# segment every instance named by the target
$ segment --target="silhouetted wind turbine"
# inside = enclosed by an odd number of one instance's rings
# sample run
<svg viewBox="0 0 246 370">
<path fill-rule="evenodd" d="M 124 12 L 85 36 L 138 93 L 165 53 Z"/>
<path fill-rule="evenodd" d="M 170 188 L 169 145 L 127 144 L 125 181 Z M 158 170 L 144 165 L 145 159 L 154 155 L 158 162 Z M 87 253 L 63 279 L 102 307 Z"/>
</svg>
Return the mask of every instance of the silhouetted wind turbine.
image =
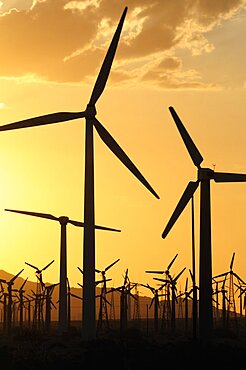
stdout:
<svg viewBox="0 0 246 370">
<path fill-rule="evenodd" d="M 170 278 L 170 269 L 178 255 L 179 254 L 176 254 L 167 267 L 167 269 L 165 270 L 147 270 L 144 272 L 148 273 L 161 274 L 165 274 L 167 278 Z"/>
<path fill-rule="evenodd" d="M 68 330 L 67 297 L 67 235 L 67 224 L 69 223 L 75 226 L 79 227 L 83 227 L 86 225 L 83 223 L 78 221 L 72 220 L 65 216 L 56 217 L 50 214 L 33 212 L 16 210 L 8 209 L 4 209 L 7 211 L 18 213 L 31 216 L 53 220 L 59 222 L 61 226 L 60 247 L 60 271 L 59 294 L 59 307 L 58 328 L 58 332 L 62 333 Z M 42 285 L 42 279 L 41 272 L 50 265 L 48 265 L 41 270 L 34 266 L 29 264 L 31 267 L 36 268 L 36 272 L 40 277 L 40 281 Z M 96 229 L 106 230 L 119 232 L 120 230 L 105 227 L 101 226 L 95 226 Z"/>
<path fill-rule="evenodd" d="M 175 326 L 176 314 L 175 306 L 177 302 L 176 293 L 177 288 L 176 287 L 177 281 L 178 279 L 185 270 L 186 268 L 185 266 L 179 273 L 176 277 L 171 277 L 171 275 L 169 275 L 169 279 L 153 278 L 155 280 L 163 282 L 171 285 L 172 299 L 171 320 L 171 326 L 172 330 L 175 330 Z"/>
<path fill-rule="evenodd" d="M 43 288 L 43 283 L 42 276 L 42 272 L 48 268 L 54 261 L 53 259 L 52 261 L 47 264 L 46 266 L 41 269 L 36 266 L 33 265 L 27 262 L 24 263 L 35 269 L 37 271 L 35 271 L 37 278 L 38 282 L 37 280 L 37 292 L 35 293 L 40 294 L 40 292 L 38 288 L 39 284 L 40 281 L 41 291 Z"/>
<path fill-rule="evenodd" d="M 19 322 L 21 328 L 23 324 L 23 312 L 24 304 L 23 300 L 24 292 L 25 292 L 24 287 L 28 279 L 29 278 L 26 278 L 21 286 L 18 290 L 19 295 L 18 299 L 19 297 L 19 311 L 20 309 L 19 318 Z"/>
<path fill-rule="evenodd" d="M 134 164 L 106 129 L 96 118 L 96 104 L 104 89 L 109 75 L 117 47 L 127 10 L 126 6 L 122 15 L 112 40 L 104 60 L 94 87 L 88 104 L 85 111 L 81 112 L 64 112 L 54 113 L 24 120 L 6 125 L 0 126 L 0 131 L 36 126 L 41 125 L 62 122 L 82 118 L 86 118 L 85 137 L 85 176 L 84 199 L 84 220 L 85 224 L 83 254 L 83 284 L 84 288 L 83 297 L 83 336 L 85 340 L 96 339 L 95 297 L 95 238 L 94 225 L 95 221 L 94 198 L 94 151 L 93 128 L 94 127 L 102 140 L 117 157 L 158 200 L 159 197 Z"/>
<path fill-rule="evenodd" d="M 42 292 L 44 291 L 45 285 L 43 282 L 42 274 L 44 270 L 46 270 L 53 262 L 54 264 L 54 259 L 45 266 L 41 269 L 36 266 L 31 264 L 27 262 L 24 263 L 35 269 L 35 272 L 37 279 L 36 294 L 34 291 L 35 298 L 35 302 L 34 313 L 33 322 L 34 326 L 37 325 L 39 329 L 41 324 L 43 314 L 42 309 L 42 300 L 43 302 Z"/>
<path fill-rule="evenodd" d="M 102 280 L 102 286 L 100 296 L 100 302 L 98 319 L 97 326 L 97 331 L 101 329 L 104 323 L 106 325 L 107 329 L 109 329 L 109 322 L 108 317 L 107 302 L 106 298 L 107 290 L 107 281 L 110 279 L 106 279 L 106 272 L 117 263 L 120 259 L 117 259 L 103 270 L 95 269 L 96 272 L 101 274 Z M 103 317 L 105 317 L 105 322 L 104 322 Z"/>
<path fill-rule="evenodd" d="M 25 270 L 23 269 L 20 271 L 8 281 L 6 281 L 8 293 L 8 302 L 7 319 L 7 327 L 8 333 L 10 333 L 12 326 L 12 304 L 13 302 L 12 297 L 12 293 L 13 289 L 12 287 L 14 284 L 14 282 L 19 275 Z"/>
<path fill-rule="evenodd" d="M 190 136 L 173 107 L 169 107 L 169 109 L 192 160 L 198 171 L 198 176 L 197 181 L 190 181 L 187 186 L 168 223 L 164 230 L 162 237 L 165 238 L 186 206 L 200 184 L 200 268 L 200 281 L 199 310 L 199 327 L 200 339 L 205 341 L 210 337 L 213 328 L 212 305 L 212 268 L 211 245 L 211 218 L 210 195 L 210 181 L 213 180 L 216 182 L 246 182 L 246 174 L 224 173 L 216 172 L 209 168 L 201 168 L 201 163 L 203 162 L 203 158 Z"/>
</svg>

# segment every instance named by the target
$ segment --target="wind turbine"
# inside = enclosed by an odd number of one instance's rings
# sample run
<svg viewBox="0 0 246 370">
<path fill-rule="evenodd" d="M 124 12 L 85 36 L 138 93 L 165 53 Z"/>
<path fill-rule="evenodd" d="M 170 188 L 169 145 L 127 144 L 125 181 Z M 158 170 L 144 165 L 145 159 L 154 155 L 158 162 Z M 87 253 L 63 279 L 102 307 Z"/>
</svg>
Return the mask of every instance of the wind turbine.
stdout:
<svg viewBox="0 0 246 370">
<path fill-rule="evenodd" d="M 19 322 L 21 328 L 23 325 L 23 312 L 24 304 L 23 300 L 25 289 L 24 291 L 24 287 L 28 279 L 29 278 L 26 278 L 21 286 L 18 290 L 19 295 L 18 300 L 19 298 L 19 311 L 20 309 L 19 318 Z"/>
<path fill-rule="evenodd" d="M 96 338 L 95 298 L 95 230 L 94 183 L 94 151 L 93 128 L 95 128 L 101 139 L 118 158 L 136 177 L 155 197 L 159 199 L 159 197 L 134 164 L 102 124 L 96 119 L 96 104 L 102 93 L 106 85 L 117 47 L 123 25 L 127 11 L 127 7 L 125 7 L 110 45 L 104 60 L 85 111 L 81 112 L 59 112 L 28 119 L 6 125 L 0 126 L 0 131 L 10 130 L 15 129 L 62 122 L 81 118 L 85 118 L 86 122 L 85 129 L 85 169 L 84 204 L 84 219 L 85 225 L 83 247 L 83 283 L 84 289 L 83 298 L 83 336 L 85 340 L 91 340 Z"/>
<path fill-rule="evenodd" d="M 176 313 L 175 306 L 177 302 L 176 293 L 177 288 L 176 287 L 177 281 L 178 279 L 185 270 L 186 268 L 185 266 L 179 273 L 176 277 L 171 277 L 171 275 L 169 275 L 169 279 L 153 278 L 155 280 L 163 282 L 171 285 L 172 298 L 171 299 L 172 304 L 171 315 L 171 326 L 172 330 L 175 330 L 176 326 L 175 322 L 176 318 Z"/>
<path fill-rule="evenodd" d="M 39 329 L 41 324 L 41 322 L 44 320 L 42 319 L 43 315 L 42 308 L 43 310 L 42 303 L 43 299 L 42 295 L 45 285 L 43 282 L 42 274 L 44 270 L 45 270 L 55 261 L 53 260 L 50 262 L 45 266 L 41 269 L 36 266 L 26 262 L 24 263 L 36 270 L 35 272 L 37 279 L 36 293 L 34 293 L 35 298 L 35 302 L 34 313 L 33 322 L 34 326 L 38 326 Z"/>
<path fill-rule="evenodd" d="M 8 334 L 10 334 L 12 326 L 12 302 L 13 304 L 12 294 L 14 282 L 19 275 L 25 270 L 23 269 L 20 271 L 8 281 L 5 281 L 6 282 L 7 286 L 8 296 L 7 315 L 7 328 Z M 1 279 L 1 281 L 4 281 L 4 280 Z"/>
<path fill-rule="evenodd" d="M 96 272 L 101 274 L 102 282 L 102 286 L 100 296 L 100 300 L 99 313 L 97 325 L 97 330 L 99 330 L 102 328 L 103 324 L 106 324 L 107 329 L 109 329 L 109 322 L 108 317 L 107 302 L 106 298 L 107 290 L 107 281 L 110 279 L 106 279 L 106 272 L 121 259 L 117 259 L 103 270 L 95 269 Z M 105 318 L 105 323 L 103 319 L 103 318 Z"/>
<path fill-rule="evenodd" d="M 190 181 L 187 186 L 162 234 L 162 238 L 166 237 L 200 184 L 200 267 L 199 276 L 200 280 L 199 309 L 199 333 L 201 341 L 207 341 L 211 335 L 213 327 L 212 306 L 212 268 L 211 245 L 211 223 L 210 190 L 210 181 L 213 180 L 216 182 L 246 182 L 246 174 L 225 173 L 217 172 L 209 168 L 203 168 L 199 165 L 203 162 L 203 158 L 190 136 L 173 107 L 169 107 L 169 109 L 191 158 L 198 171 L 198 176 L 197 181 Z"/>
<path fill-rule="evenodd" d="M 65 216 L 56 217 L 50 214 L 33 212 L 16 210 L 8 209 L 4 209 L 7 211 L 18 213 L 31 216 L 53 220 L 59 222 L 61 227 L 60 246 L 60 271 L 59 294 L 59 307 L 58 328 L 58 332 L 61 333 L 68 331 L 68 321 L 67 306 L 68 308 L 67 299 L 67 229 L 67 224 L 69 223 L 75 226 L 79 227 L 83 227 L 86 225 L 83 223 L 78 221 L 72 220 Z M 97 229 L 120 232 L 120 230 L 95 225 L 96 230 Z M 36 268 L 36 274 L 39 274 L 41 285 L 42 283 L 42 277 L 41 272 L 50 265 L 47 265 L 44 269 L 40 270 L 34 266 L 29 264 L 31 267 Z"/>
<path fill-rule="evenodd" d="M 47 332 L 50 332 L 51 326 L 51 306 L 53 306 L 56 310 L 56 307 L 53 302 L 52 299 L 52 295 L 55 288 L 60 283 L 55 283 L 51 285 L 44 285 L 43 300 L 45 300 L 45 328 Z"/>
<path fill-rule="evenodd" d="M 165 284 L 164 288 L 165 290 L 165 296 L 168 298 L 164 300 L 163 314 L 165 314 L 166 312 L 167 320 L 171 311 L 170 300 L 170 284 Z M 171 278 L 170 271 L 171 267 L 176 259 L 178 255 L 179 254 L 176 254 L 168 265 L 166 269 L 167 270 L 148 270 L 144 272 L 148 273 L 161 274 L 165 274 L 167 280 Z"/>
<path fill-rule="evenodd" d="M 176 258 L 177 258 L 178 254 L 176 254 L 167 267 L 167 269 L 165 270 L 147 270 L 144 272 L 148 273 L 161 274 L 165 274 L 167 279 L 168 278 L 170 277 L 170 269 Z"/>
<path fill-rule="evenodd" d="M 43 271 L 47 269 L 54 261 L 53 259 L 51 262 L 50 262 L 45 266 L 41 269 L 36 266 L 31 264 L 27 262 L 24 263 L 31 267 L 35 269 L 35 273 L 37 278 L 37 287 L 36 294 L 38 294 L 40 295 L 44 285 L 42 275 Z"/>
</svg>

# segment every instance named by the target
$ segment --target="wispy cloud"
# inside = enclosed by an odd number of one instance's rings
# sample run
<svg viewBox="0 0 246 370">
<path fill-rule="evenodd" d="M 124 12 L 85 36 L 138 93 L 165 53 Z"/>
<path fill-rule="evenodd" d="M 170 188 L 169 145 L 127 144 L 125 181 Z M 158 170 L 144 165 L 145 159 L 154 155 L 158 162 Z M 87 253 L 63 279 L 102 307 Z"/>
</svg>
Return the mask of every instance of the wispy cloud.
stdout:
<svg viewBox="0 0 246 370">
<path fill-rule="evenodd" d="M 57 0 L 6 0 L 0 8 L 0 42 L 1 46 L 0 75 L 7 76 L 18 76 L 35 75 L 42 79 L 64 83 L 69 82 L 89 81 L 97 72 L 103 59 L 110 40 L 123 9 L 125 1 L 91 0 L 79 1 Z M 180 57 L 177 58 L 176 50 L 186 49 L 191 55 L 200 55 L 213 52 L 214 46 L 207 38 L 207 32 L 218 26 L 221 22 L 234 16 L 245 6 L 245 0 L 208 1 L 152 0 L 131 0 L 123 30 L 111 78 L 112 82 L 143 83 L 164 88 L 215 88 L 214 82 L 208 83 L 203 82 L 199 72 L 191 69 L 186 70 Z"/>
</svg>

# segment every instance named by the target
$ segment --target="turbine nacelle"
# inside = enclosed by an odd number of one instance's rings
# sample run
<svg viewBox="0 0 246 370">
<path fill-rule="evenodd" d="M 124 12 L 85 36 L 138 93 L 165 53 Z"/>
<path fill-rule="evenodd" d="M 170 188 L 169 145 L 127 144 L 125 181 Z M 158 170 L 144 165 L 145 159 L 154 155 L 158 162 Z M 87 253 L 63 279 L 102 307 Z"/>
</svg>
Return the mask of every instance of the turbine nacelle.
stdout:
<svg viewBox="0 0 246 370">
<path fill-rule="evenodd" d="M 58 219 L 60 224 L 63 225 L 67 225 L 68 221 L 69 223 L 69 218 L 66 216 L 60 216 Z"/>
<path fill-rule="evenodd" d="M 198 181 L 205 180 L 209 180 L 214 178 L 214 171 L 212 169 L 208 168 L 198 168 Z"/>
</svg>

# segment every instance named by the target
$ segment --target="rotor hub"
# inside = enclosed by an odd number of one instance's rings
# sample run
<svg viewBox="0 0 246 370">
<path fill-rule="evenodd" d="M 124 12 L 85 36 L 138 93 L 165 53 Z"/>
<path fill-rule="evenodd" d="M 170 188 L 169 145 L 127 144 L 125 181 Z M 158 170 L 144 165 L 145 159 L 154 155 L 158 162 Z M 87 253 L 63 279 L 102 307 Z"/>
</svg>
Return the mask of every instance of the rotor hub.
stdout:
<svg viewBox="0 0 246 370">
<path fill-rule="evenodd" d="M 86 108 L 85 115 L 86 118 L 93 118 L 95 117 L 97 113 L 96 109 L 94 105 L 90 105 L 88 104 Z"/>
</svg>

